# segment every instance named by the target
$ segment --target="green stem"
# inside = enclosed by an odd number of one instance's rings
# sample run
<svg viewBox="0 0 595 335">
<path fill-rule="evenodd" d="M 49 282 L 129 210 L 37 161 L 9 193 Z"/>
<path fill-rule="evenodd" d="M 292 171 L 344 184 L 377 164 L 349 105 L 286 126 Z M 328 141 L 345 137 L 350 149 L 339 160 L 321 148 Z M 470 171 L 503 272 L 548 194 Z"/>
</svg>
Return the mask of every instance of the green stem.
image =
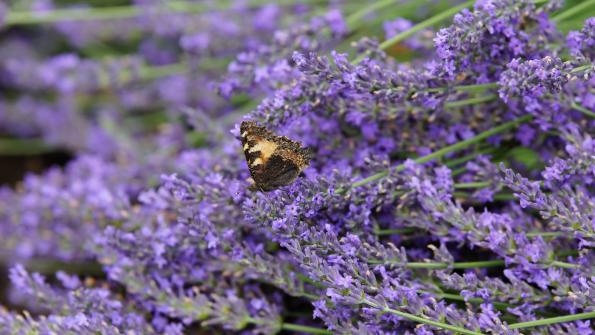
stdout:
<svg viewBox="0 0 595 335">
<path fill-rule="evenodd" d="M 149 81 L 165 77 L 176 75 L 181 75 L 189 72 L 189 64 L 183 60 L 182 62 L 156 66 L 149 66 L 145 64 L 142 65 L 139 70 L 139 80 Z M 197 70 L 204 71 L 212 70 L 216 68 L 225 68 L 230 61 L 226 58 L 222 59 L 203 59 L 199 65 Z M 100 82 L 99 87 L 105 89 L 110 87 L 110 83 L 108 78 L 104 73 L 100 78 Z M 126 82 L 133 80 L 128 78 L 123 81 Z"/>
<path fill-rule="evenodd" d="M 406 39 L 419 31 L 432 26 L 449 18 L 453 16 L 463 9 L 470 7 L 476 2 L 472 0 L 451 8 L 430 18 L 423 21 L 415 25 L 408 30 L 402 32 L 385 41 L 380 45 L 380 49 L 385 50 L 397 43 L 402 41 Z"/>
<path fill-rule="evenodd" d="M 380 236 L 398 234 L 398 235 L 416 233 L 419 229 L 412 227 L 402 227 L 404 228 L 386 229 L 376 229 L 374 232 L 375 235 Z M 567 232 L 544 232 L 537 231 L 533 232 L 526 233 L 527 237 L 558 237 L 567 235 Z M 559 254 L 560 257 L 564 256 L 563 254 Z"/>
<path fill-rule="evenodd" d="M 484 188 L 489 186 L 493 183 L 487 181 L 483 181 L 481 182 L 476 182 L 458 183 L 454 184 L 454 188 L 457 189 L 469 189 Z"/>
<path fill-rule="evenodd" d="M 34 155 L 38 155 L 56 151 L 58 149 L 47 144 L 41 139 L 33 138 L 35 139 L 7 138 L 2 138 L 0 141 L 0 155 L 6 155 L 4 156 L 12 155 L 25 156 Z"/>
<path fill-rule="evenodd" d="M 507 201 L 516 200 L 516 197 L 511 193 L 497 193 L 493 195 L 493 200 L 496 201 Z M 470 194 L 463 192 L 454 192 L 453 196 L 456 198 L 460 198 L 467 199 L 470 197 Z M 473 198 L 469 200 L 473 201 Z"/>
<path fill-rule="evenodd" d="M 45 23 L 53 23 L 63 21 L 99 20 L 112 19 L 120 19 L 134 17 L 139 15 L 141 8 L 134 6 L 116 6 L 114 7 L 88 8 L 83 8 L 57 9 L 49 11 L 39 12 L 26 11 L 22 12 L 9 12 L 5 21 L 5 26 L 24 25 L 29 25 Z"/>
<path fill-rule="evenodd" d="M 450 101 L 445 103 L 445 107 L 448 108 L 455 108 L 478 104 L 486 102 L 494 101 L 499 97 L 495 94 L 491 94 L 491 95 L 475 97 L 463 100 L 455 101 Z"/>
<path fill-rule="evenodd" d="M 142 15 L 145 11 L 143 7 L 137 6 L 112 6 L 110 7 L 74 8 L 64 8 L 41 12 L 26 11 L 20 12 L 9 12 L 6 17 L 5 22 L 5 26 L 18 25 L 27 25 L 47 23 L 54 23 L 64 21 L 83 21 L 102 20 L 123 19 L 136 17 Z M 222 10 L 230 8 L 233 2 L 227 1 L 221 1 L 217 3 L 215 7 L 200 2 L 178 1 L 168 1 L 157 7 L 161 14 L 178 13 L 183 13 L 196 14 L 205 12 L 213 9 Z M 252 0 L 246 5 L 250 7 L 256 7 L 261 6 L 267 2 L 261 0 Z M 295 3 L 295 1 L 288 0 L 278 1 L 283 5 Z M 308 3 L 319 3 L 325 1 L 319 0 L 309 0 Z"/>
<path fill-rule="evenodd" d="M 439 292 L 433 292 L 429 291 L 424 293 L 426 293 L 434 295 L 440 299 L 444 299 L 460 301 L 464 301 L 476 304 L 480 304 L 485 302 L 485 300 L 478 298 L 470 298 L 466 299 L 458 294 L 445 293 Z M 490 301 L 491 304 L 498 309 L 505 310 L 510 307 L 514 307 L 515 305 L 507 303 L 500 302 L 494 301 Z M 309 300 L 315 300 L 321 298 L 316 296 Z M 319 285 L 323 287 L 327 287 L 321 284 Z"/>
<path fill-rule="evenodd" d="M 415 25 L 408 30 L 402 32 L 383 42 L 379 46 L 381 50 L 385 50 L 389 48 L 395 44 L 406 39 L 414 34 L 419 31 L 432 26 L 453 16 L 461 10 L 465 8 L 469 7 L 473 5 L 475 1 L 473 0 L 459 5 L 452 8 L 432 17 L 421 22 Z M 367 56 L 364 54 L 362 54 L 351 63 L 353 64 L 357 64 L 361 62 Z"/>
<path fill-rule="evenodd" d="M 570 73 L 575 74 L 573 73 L 578 73 L 589 69 L 595 65 L 593 64 L 584 64 L 586 65 L 579 66 L 571 70 L 570 69 Z"/>
<path fill-rule="evenodd" d="M 586 0 L 564 11 L 557 14 L 552 17 L 552 21 L 557 22 L 559 22 L 565 19 L 573 16 L 579 13 L 584 11 L 588 8 L 593 5 L 595 5 L 595 0 Z"/>
<path fill-rule="evenodd" d="M 414 161 L 421 164 L 425 163 L 444 156 L 449 153 L 457 151 L 479 142 L 492 136 L 498 134 L 516 127 L 521 124 L 529 121 L 532 119 L 532 115 L 525 115 L 514 120 L 510 121 L 486 131 L 483 132 L 471 138 L 459 142 L 441 149 L 430 154 L 419 158 Z M 404 164 L 401 169 L 401 171 L 404 167 Z"/>
<path fill-rule="evenodd" d="M 299 272 L 296 272 L 296 275 L 298 279 L 302 281 L 310 284 L 318 288 L 324 289 L 327 288 L 324 284 L 321 283 L 311 279 L 311 278 Z"/>
<path fill-rule="evenodd" d="M 577 256 L 579 254 L 578 250 L 564 250 L 566 251 L 562 251 L 558 253 L 557 253 L 556 257 L 560 257 Z"/>
<path fill-rule="evenodd" d="M 489 130 L 483 132 L 473 137 L 468 139 L 443 148 L 432 153 L 414 160 L 417 163 L 422 164 L 441 157 L 449 153 L 460 150 L 483 140 L 494 135 L 498 134 L 518 126 L 518 125 L 529 121 L 533 117 L 530 115 L 525 115 L 514 120 L 507 122 Z M 352 184 L 352 187 L 355 188 L 383 178 L 389 174 L 390 170 L 387 170 L 370 176 Z M 395 171 L 399 172 L 405 168 L 405 164 L 401 164 L 395 167 Z"/>
<path fill-rule="evenodd" d="M 498 82 L 491 82 L 491 83 L 464 85 L 453 86 L 453 89 L 459 92 L 479 93 L 483 92 L 488 89 L 498 88 Z M 424 91 L 431 92 L 445 92 L 449 87 L 436 87 L 434 88 L 429 88 Z"/>
<path fill-rule="evenodd" d="M 439 269 L 444 269 L 450 266 L 454 269 L 460 269 L 483 268 L 504 266 L 505 264 L 504 260 L 490 260 L 488 261 L 466 262 L 456 262 L 451 264 L 447 263 L 435 263 L 411 262 L 407 263 L 406 268 L 416 268 Z M 429 267 L 425 267 L 425 265 L 429 265 Z"/>
<path fill-rule="evenodd" d="M 393 309 L 388 307 L 384 307 L 366 299 L 363 299 L 362 303 L 369 306 L 380 309 L 384 313 L 388 313 L 396 315 L 406 319 L 412 321 L 437 327 L 441 329 L 448 330 L 458 333 L 468 335 L 483 335 L 482 333 L 473 331 L 441 322 L 436 321 Z"/>
<path fill-rule="evenodd" d="M 445 162 L 445 165 L 450 168 L 451 168 L 460 164 L 465 163 L 477 157 L 478 155 L 494 153 L 493 152 L 497 150 L 494 148 L 489 148 L 485 149 L 479 150 L 468 155 L 455 159 Z"/>
<path fill-rule="evenodd" d="M 333 334 L 333 332 L 324 329 L 313 327 L 295 324 L 287 323 L 283 323 L 281 327 L 282 330 L 294 331 L 299 332 L 311 334 Z"/>
<path fill-rule="evenodd" d="M 568 262 L 553 261 L 550 265 L 554 267 L 564 268 L 569 269 L 577 269 L 581 267 L 577 264 L 567 263 Z"/>
<path fill-rule="evenodd" d="M 462 92 L 469 92 L 473 93 L 482 92 L 488 89 L 497 88 L 498 88 L 499 83 L 486 83 L 482 84 L 464 85 L 455 86 L 455 90 Z"/>
<path fill-rule="evenodd" d="M 494 193 L 493 199 L 496 201 L 507 201 L 516 200 L 517 198 L 511 193 L 496 193 L 495 195 Z"/>
<path fill-rule="evenodd" d="M 54 274 L 60 270 L 71 274 L 84 275 L 94 277 L 101 277 L 105 276 L 102 265 L 94 262 L 66 262 L 48 259 L 31 259 L 25 263 L 26 268 L 34 272 L 47 275 Z M 11 263 L 7 261 L 2 262 L 6 264 Z"/>
<path fill-rule="evenodd" d="M 404 227 L 406 228 L 386 229 L 379 229 L 374 231 L 374 234 L 380 236 L 387 235 L 400 234 L 398 235 L 405 234 L 409 234 L 418 231 L 418 229 L 411 227 Z"/>
<path fill-rule="evenodd" d="M 372 13 L 383 9 L 395 3 L 397 0 L 381 0 L 370 5 L 366 6 L 350 15 L 345 19 L 346 24 L 350 29 L 354 30 L 358 28 L 357 25 L 361 19 L 368 15 Z"/>
<path fill-rule="evenodd" d="M 461 296 L 456 294 L 444 293 L 440 293 L 435 296 L 445 299 L 449 300 L 469 302 L 475 304 L 481 304 L 485 302 L 485 300 L 480 298 L 465 298 Z M 515 305 L 501 302 L 491 301 L 489 302 L 496 308 L 500 310 L 505 310 L 510 307 L 515 307 Z"/>
<path fill-rule="evenodd" d="M 595 118 L 595 113 L 580 105 L 576 103 L 572 103 L 571 107 L 574 109 L 575 109 L 592 118 Z"/>
<path fill-rule="evenodd" d="M 505 266 L 505 260 L 490 260 L 488 261 L 466 262 L 456 262 L 452 263 L 438 262 L 408 262 L 404 264 L 404 268 L 417 269 L 445 269 L 449 268 L 456 269 L 462 269 L 481 268 L 494 267 Z M 399 261 L 394 262 L 390 260 L 369 260 L 368 263 L 373 264 L 392 264 L 394 263 L 399 264 Z"/>
<path fill-rule="evenodd" d="M 539 237 L 537 236 L 544 237 L 558 237 L 566 235 L 568 233 L 562 232 L 530 232 L 525 235 L 528 237 Z"/>
<path fill-rule="evenodd" d="M 467 167 L 465 166 L 463 166 L 459 168 L 452 171 L 450 176 L 454 178 L 466 172 L 467 171 Z"/>
<path fill-rule="evenodd" d="M 561 323 L 569 322 L 579 320 L 590 319 L 595 318 L 595 311 L 591 311 L 593 312 L 589 312 L 557 317 L 549 318 L 539 320 L 524 322 L 511 324 L 507 327 L 510 329 L 516 329 L 529 328 L 539 326 Z"/>
<path fill-rule="evenodd" d="M 172 75 L 184 74 L 187 70 L 187 65 L 184 61 L 180 63 L 175 63 L 166 65 L 158 66 L 144 66 L 140 68 L 139 75 L 141 79 L 146 80 L 152 80 Z"/>
</svg>

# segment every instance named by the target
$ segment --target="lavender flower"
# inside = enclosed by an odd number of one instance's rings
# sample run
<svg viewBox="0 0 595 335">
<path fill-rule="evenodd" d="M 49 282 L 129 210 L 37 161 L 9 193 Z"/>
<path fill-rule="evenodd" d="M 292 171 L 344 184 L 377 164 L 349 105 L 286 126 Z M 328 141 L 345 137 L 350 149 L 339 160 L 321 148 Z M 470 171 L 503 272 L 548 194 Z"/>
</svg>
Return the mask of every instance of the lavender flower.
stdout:
<svg viewBox="0 0 595 335">
<path fill-rule="evenodd" d="M 548 220 L 554 230 L 559 230 L 574 233 L 574 236 L 580 240 L 580 245 L 589 247 L 593 245 L 594 230 L 593 225 L 593 210 L 594 206 L 592 197 L 587 189 L 577 185 L 573 188 L 566 186 L 558 190 L 554 193 L 546 194 L 541 188 L 538 182 L 532 182 L 525 178 L 509 170 L 504 170 L 505 176 L 503 181 L 505 185 L 513 190 L 520 201 L 521 207 L 531 207 L 537 209 L 544 220 Z"/>
<path fill-rule="evenodd" d="M 134 307 L 113 298 L 108 290 L 101 288 L 89 288 L 83 287 L 77 277 L 71 277 L 63 273 L 58 273 L 58 277 L 66 288 L 61 290 L 48 285 L 43 277 L 36 273 L 30 274 L 21 266 L 12 267 L 10 276 L 12 283 L 18 291 L 42 306 L 53 314 L 36 318 L 27 313 L 21 316 L 15 313 L 0 310 L 0 326 L 4 329 L 20 332 L 62 332 L 66 334 L 74 334 L 89 333 L 98 331 L 104 334 L 119 334 L 124 331 L 129 331 L 147 334 L 157 334 L 154 328 L 144 319 L 142 315 L 134 311 Z M 167 334 L 181 334 L 181 328 L 174 324 L 169 324 L 162 330 Z"/>
<path fill-rule="evenodd" d="M 586 20 L 583 28 L 579 31 L 572 31 L 568 33 L 567 40 L 568 47 L 573 57 L 575 57 L 583 62 L 594 61 L 595 57 L 593 50 L 595 47 L 595 17 L 591 17 Z"/>
<path fill-rule="evenodd" d="M 503 72 L 499 82 L 500 87 L 499 92 L 500 97 L 516 113 L 529 113 L 535 116 L 537 125 L 544 130 L 554 127 L 559 127 L 571 122 L 575 122 L 585 116 L 570 111 L 572 104 L 581 94 L 581 87 L 589 83 L 589 74 L 585 73 L 583 79 L 580 74 L 572 70 L 572 64 L 568 62 L 563 62 L 558 58 L 553 58 L 548 56 L 542 59 L 530 60 L 522 62 L 518 59 L 512 60 L 507 66 L 507 70 Z"/>
<path fill-rule="evenodd" d="M 313 208 L 306 205 L 299 205 L 290 210 L 279 213 L 277 208 L 256 209 L 250 207 L 250 219 L 259 224 L 268 219 L 270 223 L 262 225 L 269 229 L 289 251 L 308 275 L 328 287 L 326 291 L 328 302 L 317 304 L 316 314 L 324 320 L 330 328 L 336 331 L 354 330 L 343 318 L 336 315 L 342 315 L 347 307 L 357 303 L 367 306 L 360 317 L 369 318 L 377 311 L 390 307 L 389 302 L 405 308 L 413 314 L 428 313 L 430 317 L 440 318 L 450 313 L 458 313 L 447 306 L 442 304 L 432 305 L 431 294 L 418 296 L 415 290 L 408 291 L 412 286 L 422 290 L 432 289 L 409 279 L 410 273 L 397 270 L 399 265 L 403 266 L 408 262 L 404 251 L 391 246 L 384 246 L 376 242 L 363 242 L 357 235 L 347 234 L 341 239 L 337 236 L 340 232 L 331 228 L 333 224 L 327 223 L 318 229 L 309 226 L 308 222 L 320 222 L 322 218 L 312 217 Z M 333 202 L 327 202 L 333 198 L 316 193 L 317 184 L 304 188 L 309 194 L 296 194 L 300 188 L 293 194 L 282 195 L 281 200 L 295 198 L 306 203 L 315 204 L 314 199 L 327 199 L 326 203 L 333 203 L 326 210 L 327 220 L 333 218 L 332 211 L 340 209 L 340 201 L 349 201 L 349 197 L 337 196 Z M 396 267 L 372 267 L 366 263 L 373 258 L 390 259 Z M 476 326 L 491 329 L 502 329 L 503 325 L 495 316 L 492 323 L 484 323 Z M 453 314 L 453 319 L 448 319 L 454 324 L 458 324 L 465 316 Z M 388 317 L 373 327 L 385 328 L 384 322 L 397 322 Z M 428 304 L 434 306 L 433 313 L 423 307 Z M 258 204 L 248 203 L 248 206 L 267 206 L 262 201 Z M 402 301 L 406 296 L 408 303 L 406 308 Z M 292 205 L 284 205 L 279 208 L 286 208 Z M 353 312 L 346 315 L 355 317 Z M 302 222 L 301 216 L 307 221 Z M 329 187 L 323 184 L 323 189 Z"/>
<path fill-rule="evenodd" d="M 446 17 L 426 12 L 434 6 L 410 8 L 387 2 L 267 3 L 244 1 L 163 2 L 155 0 L 137 0 L 129 5 L 101 8 L 82 3 L 72 18 L 50 1 L 11 4 L 11 20 L 0 38 L 0 131 L 14 143 L 32 140 L 69 153 L 70 161 L 26 177 L 0 189 L 0 256 L 13 283 L 0 308 L 0 328 L 19 333 L 181 334 L 186 333 L 275 334 L 279 332 L 377 334 L 489 333 L 498 334 L 589 333 L 595 295 L 593 238 L 594 184 L 593 108 L 592 19 L 565 39 L 548 17 L 559 2 L 484 0 L 456 15 L 453 23 L 439 30 L 431 47 L 432 31 L 417 26 L 419 13 L 435 24 Z M 291 185 L 266 193 L 249 191 L 250 174 L 238 139 L 238 123 L 250 119 L 301 143 L 313 152 L 311 165 Z M 392 18 L 384 25 L 386 36 L 417 31 L 396 47 L 375 41 L 383 19 Z M 380 6 L 384 12 L 376 21 L 355 22 Z M 571 4 L 568 12 L 555 15 L 557 24 L 576 10 Z M 554 316 L 538 327 L 526 329 L 527 323 Z M 0 137 L 0 161 L 3 157 L 4 139 Z M 44 162 L 37 155 L 26 160 Z"/>
<path fill-rule="evenodd" d="M 433 50 L 432 40 L 434 33 L 428 30 L 422 30 L 403 42 L 404 46 L 411 49 L 411 50 L 421 54 L 430 54 Z M 401 18 L 397 18 L 393 20 L 384 22 L 383 25 L 385 36 L 387 40 L 396 35 L 413 27 L 413 23 L 407 19 Z"/>
<path fill-rule="evenodd" d="M 224 97 L 230 97 L 233 91 L 247 91 L 247 88 L 261 87 L 260 91 L 268 92 L 291 80 L 295 75 L 294 65 L 288 59 L 294 51 L 309 52 L 323 50 L 333 45 L 335 40 L 346 34 L 348 29 L 339 10 L 333 10 L 320 17 L 314 17 L 308 24 L 300 23 L 286 30 L 280 30 L 276 32 L 270 45 L 265 44 L 257 46 L 254 50 L 240 53 L 230 65 L 228 71 L 230 75 L 218 88 Z M 330 30 L 330 36 L 327 35 Z"/>
<path fill-rule="evenodd" d="M 61 54 L 41 63 L 31 59 L 17 58 L 5 60 L 5 69 L 13 80 L 10 84 L 31 89 L 54 89 L 64 94 L 71 94 L 75 92 L 92 92 L 111 85 L 120 85 L 125 81 L 133 81 L 138 74 L 139 59 L 124 59 L 101 63 L 83 59 L 73 54 Z"/>
<path fill-rule="evenodd" d="M 459 181 L 472 183 L 475 182 L 486 182 L 490 183 L 487 187 L 483 187 L 472 193 L 472 198 L 476 199 L 481 202 L 489 202 L 494 200 L 494 195 L 502 189 L 502 186 L 499 179 L 499 172 L 498 167 L 489 160 L 487 156 L 480 155 L 474 160 L 467 163 L 465 167 L 468 172 Z"/>
<path fill-rule="evenodd" d="M 473 11 L 465 10 L 455 16 L 452 26 L 439 30 L 435 39 L 436 53 L 439 58 L 436 64 L 432 64 L 432 70 L 435 75 L 447 77 L 453 79 L 458 75 L 469 71 L 478 83 L 490 82 L 497 78 L 501 72 L 502 66 L 516 58 L 523 58 L 527 59 L 540 58 L 549 52 L 547 43 L 558 37 L 554 25 L 548 20 L 548 13 L 557 7 L 557 1 L 537 9 L 534 1 L 490 0 L 476 2 Z"/>
<path fill-rule="evenodd" d="M 96 233 L 100 222 L 106 222 L 122 220 L 129 206 L 126 190 L 119 186 L 113 189 L 108 188 L 110 178 L 116 174 L 114 165 L 105 165 L 101 160 L 91 157 L 86 157 L 71 165 L 66 175 L 57 169 L 49 171 L 44 177 L 30 175 L 22 186 L 22 193 L 3 189 L 1 214 L 2 230 L 2 253 L 17 259 L 25 259 L 47 255 L 66 260 L 92 258 L 85 250 L 85 245 L 89 241 L 85 238 Z"/>
</svg>

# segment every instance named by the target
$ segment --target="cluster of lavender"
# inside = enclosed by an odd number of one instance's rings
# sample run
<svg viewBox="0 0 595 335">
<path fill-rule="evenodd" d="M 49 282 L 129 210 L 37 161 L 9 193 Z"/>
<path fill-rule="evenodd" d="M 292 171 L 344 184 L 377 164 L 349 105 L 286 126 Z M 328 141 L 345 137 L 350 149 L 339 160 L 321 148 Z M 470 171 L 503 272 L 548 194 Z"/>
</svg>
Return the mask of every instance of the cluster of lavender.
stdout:
<svg viewBox="0 0 595 335">
<path fill-rule="evenodd" d="M 38 0 L 0 5 L 0 155 L 18 153 L 36 140 L 36 152 L 66 151 L 72 158 L 66 165 L 26 176 L 13 187 L 0 187 L 0 259 L 8 285 L 0 300 L 0 334 L 181 334 L 208 333 L 275 334 L 279 332 L 321 334 L 594 334 L 595 302 L 595 16 L 595 3 L 523 0 L 433 1 L 342 1 L 286 0 L 170 1 L 138 0 L 99 7 Z M 250 175 L 239 140 L 239 123 L 248 118 L 303 144 L 312 152 L 311 164 L 293 184 L 267 193 L 250 191 Z M 11 150 L 2 153 L 6 137 Z"/>
</svg>

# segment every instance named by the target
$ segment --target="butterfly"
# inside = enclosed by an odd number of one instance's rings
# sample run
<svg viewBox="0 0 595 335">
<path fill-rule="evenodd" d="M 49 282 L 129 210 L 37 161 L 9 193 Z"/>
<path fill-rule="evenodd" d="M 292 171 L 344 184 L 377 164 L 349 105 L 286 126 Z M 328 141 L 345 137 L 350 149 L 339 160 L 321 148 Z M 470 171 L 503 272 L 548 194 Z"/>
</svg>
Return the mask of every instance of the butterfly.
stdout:
<svg viewBox="0 0 595 335">
<path fill-rule="evenodd" d="M 276 135 L 265 128 L 252 121 L 243 121 L 240 126 L 240 132 L 243 149 L 251 176 L 255 183 L 250 188 L 251 190 L 268 192 L 290 184 L 294 181 L 305 168 L 309 165 L 311 154 L 310 150 L 302 147 L 301 143 L 291 140 L 286 137 Z"/>
</svg>

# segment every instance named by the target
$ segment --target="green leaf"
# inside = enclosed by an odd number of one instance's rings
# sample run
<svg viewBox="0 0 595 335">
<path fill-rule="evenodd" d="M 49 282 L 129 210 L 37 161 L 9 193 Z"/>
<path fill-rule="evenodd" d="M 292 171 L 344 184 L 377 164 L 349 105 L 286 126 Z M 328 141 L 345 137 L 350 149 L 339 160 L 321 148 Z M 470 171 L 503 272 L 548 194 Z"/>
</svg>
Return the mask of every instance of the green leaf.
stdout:
<svg viewBox="0 0 595 335">
<path fill-rule="evenodd" d="M 186 134 L 186 142 L 187 142 L 189 146 L 196 148 L 203 147 L 206 145 L 207 137 L 206 133 L 200 132 L 191 132 Z"/>
<path fill-rule="evenodd" d="M 529 170 L 538 169 L 543 166 L 543 162 L 540 157 L 538 153 L 528 148 L 522 147 L 517 147 L 512 149 L 507 153 L 506 158 L 522 164 Z"/>
</svg>

